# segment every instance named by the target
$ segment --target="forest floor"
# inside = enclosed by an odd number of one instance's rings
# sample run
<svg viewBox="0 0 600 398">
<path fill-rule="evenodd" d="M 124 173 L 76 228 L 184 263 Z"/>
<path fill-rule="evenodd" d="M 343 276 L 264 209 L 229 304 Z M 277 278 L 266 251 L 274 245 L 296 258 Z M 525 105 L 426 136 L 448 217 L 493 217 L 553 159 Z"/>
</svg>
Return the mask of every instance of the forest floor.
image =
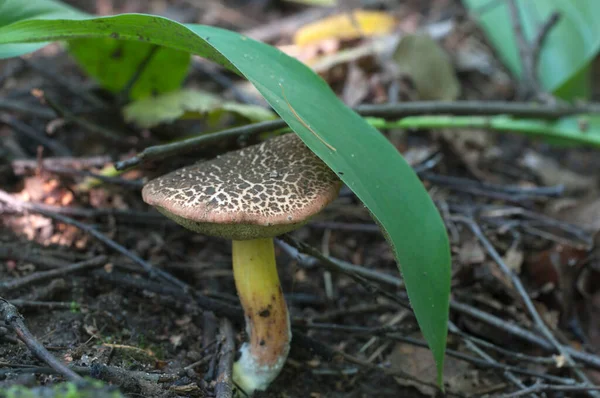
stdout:
<svg viewBox="0 0 600 398">
<path fill-rule="evenodd" d="M 231 321 L 237 346 L 245 339 L 231 268 L 230 242 L 193 233 L 166 219 L 143 202 L 139 191 L 144 181 L 199 159 L 207 159 L 247 143 L 230 138 L 190 154 L 145 163 L 137 169 L 99 181 L 91 179 L 116 160 L 123 160 L 150 145 L 171 141 L 207 126 L 206 121 L 183 121 L 149 130 L 126 124 L 117 106 L 97 110 L 90 106 L 89 95 L 113 105 L 118 101 L 89 78 L 61 46 L 54 43 L 32 55 L 0 62 L 0 296 L 12 303 L 24 317 L 24 324 L 48 351 L 81 375 L 95 377 L 119 388 L 126 397 L 213 397 L 225 343 L 222 329 Z M 456 328 L 449 333 L 445 383 L 448 396 L 529 395 L 529 386 L 540 396 L 585 396 L 584 390 L 563 392 L 557 385 L 580 385 L 583 378 L 600 385 L 600 264 L 595 252 L 596 231 L 600 228 L 600 157 L 593 149 L 553 146 L 514 135 L 462 130 L 389 131 L 385 134 L 417 171 L 446 220 L 453 254 L 451 321 Z M 260 397 L 422 397 L 435 395 L 435 366 L 410 309 L 393 253 L 364 205 L 345 187 L 337 200 L 308 224 L 277 243 L 277 262 L 295 333 L 292 350 L 280 377 Z M 410 75 L 393 72 L 394 61 L 371 49 L 369 37 L 300 48 L 291 37 L 304 24 L 345 9 L 320 9 L 274 1 L 160 1 L 72 0 L 68 3 L 96 14 L 131 12 L 155 13 L 180 21 L 222 26 L 268 42 L 301 59 L 329 55 L 328 60 L 313 65 L 348 105 L 410 101 L 422 98 Z M 389 1 L 377 7 L 399 21 L 395 35 L 429 31 L 447 53 L 458 80 L 458 98 L 478 101 L 515 100 L 519 85 L 504 68 L 477 26 L 457 0 Z M 0 389 L 11 385 L 50 386 L 65 379 L 20 342 L 11 325 L 0 326 Z M 196 60 L 184 85 L 210 91 L 222 98 L 263 105 L 256 92 L 233 74 Z M 179 290 L 143 270 L 148 265 L 186 282 L 194 291 Z M 549 340 L 524 304 L 529 301 L 555 340 Z M 127 135 L 117 143 L 98 133 L 100 127 Z M 359 279 L 337 260 L 370 271 Z M 365 51 L 351 59 L 334 56 L 354 47 Z M 508 266 L 523 286 L 522 292 L 501 269 Z M 566 366 L 555 345 L 572 357 L 577 367 Z"/>
</svg>

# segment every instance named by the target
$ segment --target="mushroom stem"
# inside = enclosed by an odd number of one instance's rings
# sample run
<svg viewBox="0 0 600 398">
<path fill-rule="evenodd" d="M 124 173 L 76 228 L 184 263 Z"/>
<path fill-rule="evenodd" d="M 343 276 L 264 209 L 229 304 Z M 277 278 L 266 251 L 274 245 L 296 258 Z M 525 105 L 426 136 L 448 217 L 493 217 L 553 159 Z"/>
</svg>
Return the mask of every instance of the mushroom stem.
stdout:
<svg viewBox="0 0 600 398">
<path fill-rule="evenodd" d="M 234 364 L 233 375 L 234 382 L 249 396 L 256 390 L 265 390 L 280 372 L 286 360 L 289 350 L 291 335 L 288 311 L 280 284 L 276 266 L 273 238 L 239 241 L 233 241 L 232 248 L 234 278 L 239 298 L 244 309 L 246 321 L 246 330 L 249 337 L 249 342 L 244 343 L 240 350 L 241 355 L 238 361 Z"/>
</svg>

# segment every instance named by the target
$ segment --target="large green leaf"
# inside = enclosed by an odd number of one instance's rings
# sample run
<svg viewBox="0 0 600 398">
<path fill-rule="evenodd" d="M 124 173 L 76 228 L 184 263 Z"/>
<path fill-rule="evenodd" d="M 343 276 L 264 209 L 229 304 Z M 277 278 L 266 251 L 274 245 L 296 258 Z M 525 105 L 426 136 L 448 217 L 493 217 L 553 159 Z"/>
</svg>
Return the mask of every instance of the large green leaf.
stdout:
<svg viewBox="0 0 600 398">
<path fill-rule="evenodd" d="M 7 53 L 3 44 L 25 43 L 83 38 L 111 37 L 117 33 L 120 39 L 139 40 L 201 55 L 211 59 L 244 76 L 253 83 L 273 108 L 317 155 L 327 163 L 366 205 L 386 232 L 402 270 L 413 309 L 422 331 L 435 356 L 441 383 L 441 375 L 446 342 L 450 280 L 450 250 L 444 225 L 438 212 L 419 179 L 393 146 L 376 130 L 339 100 L 324 81 L 303 64 L 272 47 L 252 40 L 230 31 L 201 25 L 182 25 L 161 17 L 133 14 L 82 20 L 71 14 L 60 20 L 36 20 L 18 21 L 0 28 L 0 56 L 14 55 L 14 47 Z M 0 5 L 0 14 L 6 19 L 22 6 L 22 0 L 4 0 Z"/>
<path fill-rule="evenodd" d="M 600 0 L 516 0 L 525 36 L 531 42 L 540 27 L 554 11 L 559 12 L 561 17 L 559 21 L 550 32 L 541 51 L 539 66 L 539 77 L 544 88 L 565 99 L 586 98 L 589 94 L 589 85 L 585 84 L 589 78 L 586 72 L 588 66 L 600 48 Z M 463 0 L 465 5 L 479 21 L 490 40 L 497 50 L 506 66 L 517 76 L 521 76 L 521 62 L 510 17 L 507 1 L 479 0 Z"/>
</svg>

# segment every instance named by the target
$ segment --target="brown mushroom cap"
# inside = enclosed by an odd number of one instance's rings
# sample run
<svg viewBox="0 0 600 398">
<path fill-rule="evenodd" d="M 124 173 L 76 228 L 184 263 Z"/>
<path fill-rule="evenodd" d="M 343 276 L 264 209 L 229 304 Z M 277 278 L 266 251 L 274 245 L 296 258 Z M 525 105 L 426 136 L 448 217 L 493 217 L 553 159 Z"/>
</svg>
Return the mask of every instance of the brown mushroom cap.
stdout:
<svg viewBox="0 0 600 398">
<path fill-rule="evenodd" d="M 143 200 L 188 229 L 205 234 L 236 240 L 254 239 L 272 237 L 296 229 L 321 210 L 337 196 L 341 183 L 335 174 L 311 151 L 303 143 L 296 134 L 286 134 L 240 150 L 227 153 L 212 160 L 185 167 L 155 179 L 146 184 L 142 191 Z"/>
</svg>

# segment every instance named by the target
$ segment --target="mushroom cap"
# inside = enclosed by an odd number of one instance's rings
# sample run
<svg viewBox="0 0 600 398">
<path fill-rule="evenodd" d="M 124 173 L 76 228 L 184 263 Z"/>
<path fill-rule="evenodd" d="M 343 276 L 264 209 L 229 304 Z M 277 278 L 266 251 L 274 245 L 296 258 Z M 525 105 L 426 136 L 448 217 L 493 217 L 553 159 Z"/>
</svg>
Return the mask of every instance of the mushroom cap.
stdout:
<svg viewBox="0 0 600 398">
<path fill-rule="evenodd" d="M 312 152 L 305 145 L 295 133 L 283 135 L 243 149 L 227 153 L 211 160 L 182 168 L 148 182 L 142 190 L 143 200 L 170 218 L 187 228 L 204 234 L 236 240 L 242 240 L 272 237 L 291 231 L 305 223 L 337 197 L 341 183 L 333 171 Z"/>
</svg>

